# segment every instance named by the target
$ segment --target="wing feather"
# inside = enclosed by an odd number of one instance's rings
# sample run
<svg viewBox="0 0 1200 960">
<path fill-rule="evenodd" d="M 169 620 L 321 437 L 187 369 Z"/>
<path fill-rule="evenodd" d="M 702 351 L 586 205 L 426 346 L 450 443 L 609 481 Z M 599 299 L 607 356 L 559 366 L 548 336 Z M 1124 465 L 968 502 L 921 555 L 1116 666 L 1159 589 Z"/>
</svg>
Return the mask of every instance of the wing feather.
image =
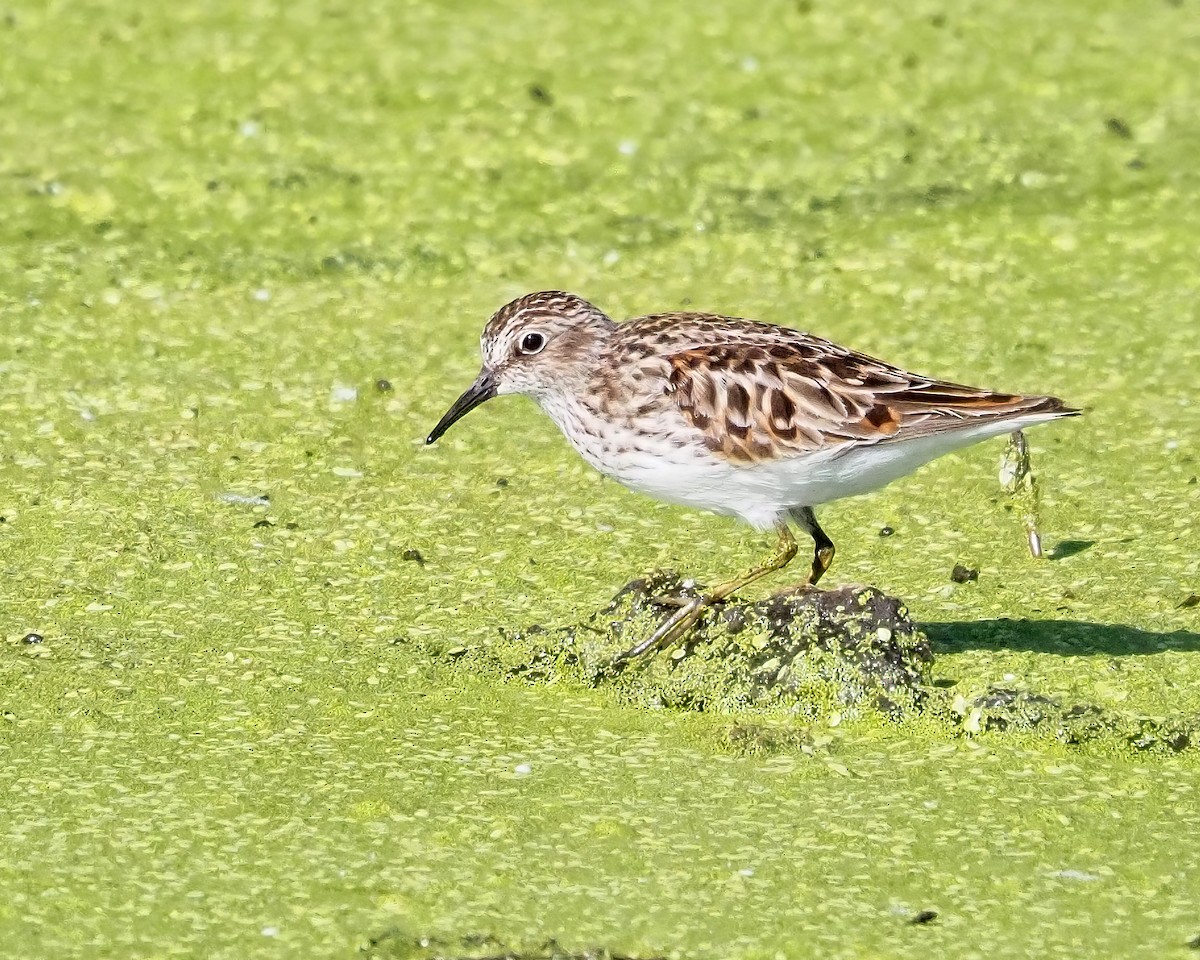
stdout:
<svg viewBox="0 0 1200 960">
<path fill-rule="evenodd" d="M 1071 413 L 1057 398 L 999 393 L 912 374 L 879 360 L 799 332 L 739 321 L 735 329 L 723 330 L 725 323 L 713 323 L 705 343 L 692 343 L 663 357 L 669 366 L 667 391 L 684 417 L 702 434 L 707 448 L 732 461 L 746 464 L 826 450 L 834 452 L 865 444 L 893 443 L 965 428 L 969 425 L 1039 414 Z"/>
</svg>

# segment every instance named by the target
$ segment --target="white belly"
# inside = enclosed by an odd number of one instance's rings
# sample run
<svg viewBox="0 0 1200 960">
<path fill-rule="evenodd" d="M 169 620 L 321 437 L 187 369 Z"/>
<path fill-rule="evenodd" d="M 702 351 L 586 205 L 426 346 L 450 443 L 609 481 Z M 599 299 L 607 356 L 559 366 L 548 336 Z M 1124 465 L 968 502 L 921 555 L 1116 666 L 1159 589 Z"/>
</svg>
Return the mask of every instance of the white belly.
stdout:
<svg viewBox="0 0 1200 960">
<path fill-rule="evenodd" d="M 670 502 L 734 516 L 758 529 L 769 529 L 793 507 L 813 506 L 872 491 L 910 473 L 940 455 L 1013 428 L 1011 424 L 976 436 L 959 434 L 922 438 L 899 443 L 859 447 L 838 454 L 815 454 L 784 460 L 743 466 L 721 460 L 704 451 L 672 450 L 670 458 L 642 453 L 604 464 L 593 462 L 596 467 L 633 490 Z"/>
<path fill-rule="evenodd" d="M 654 443 L 645 435 L 631 431 L 607 432 L 603 438 L 580 428 L 572 410 L 553 410 L 544 406 L 582 457 L 593 467 L 635 491 L 669 502 L 734 516 L 759 529 L 769 529 L 792 508 L 814 506 L 877 489 L 945 453 L 1050 418 L 1044 415 L 998 423 L 993 422 L 913 440 L 844 447 L 784 459 L 739 465 L 719 457 L 697 443 L 677 447 L 664 439 Z"/>
</svg>

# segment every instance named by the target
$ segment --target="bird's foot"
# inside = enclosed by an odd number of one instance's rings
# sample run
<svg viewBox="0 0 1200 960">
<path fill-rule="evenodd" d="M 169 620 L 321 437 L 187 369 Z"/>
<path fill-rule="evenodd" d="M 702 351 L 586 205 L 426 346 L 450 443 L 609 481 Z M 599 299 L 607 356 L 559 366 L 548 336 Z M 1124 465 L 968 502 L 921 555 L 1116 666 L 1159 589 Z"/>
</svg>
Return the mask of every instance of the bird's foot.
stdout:
<svg viewBox="0 0 1200 960">
<path fill-rule="evenodd" d="M 671 645 L 684 636 L 697 622 L 705 609 L 712 602 L 708 597 L 701 595 L 691 599 L 681 606 L 669 617 L 648 637 L 614 658 L 613 667 L 619 673 L 631 661 L 648 654 L 652 654 Z"/>
</svg>

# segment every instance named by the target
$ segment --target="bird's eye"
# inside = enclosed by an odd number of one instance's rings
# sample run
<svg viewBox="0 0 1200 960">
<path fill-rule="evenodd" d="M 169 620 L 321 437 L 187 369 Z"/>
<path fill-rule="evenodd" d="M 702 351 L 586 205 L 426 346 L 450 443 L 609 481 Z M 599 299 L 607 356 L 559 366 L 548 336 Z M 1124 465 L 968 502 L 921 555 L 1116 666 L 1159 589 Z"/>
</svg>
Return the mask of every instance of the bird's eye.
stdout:
<svg viewBox="0 0 1200 960">
<path fill-rule="evenodd" d="M 520 348 L 522 353 L 529 354 L 535 354 L 541 351 L 546 345 L 546 338 L 541 332 L 530 332 L 525 335 L 520 342 Z"/>
</svg>

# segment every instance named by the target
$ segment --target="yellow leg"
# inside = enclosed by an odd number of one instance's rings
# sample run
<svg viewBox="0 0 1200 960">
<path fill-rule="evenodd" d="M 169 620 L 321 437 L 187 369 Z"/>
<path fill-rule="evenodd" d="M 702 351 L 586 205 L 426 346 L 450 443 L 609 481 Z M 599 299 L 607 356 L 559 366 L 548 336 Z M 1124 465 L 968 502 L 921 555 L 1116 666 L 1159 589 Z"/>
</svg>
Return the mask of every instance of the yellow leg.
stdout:
<svg viewBox="0 0 1200 960">
<path fill-rule="evenodd" d="M 751 569 L 740 576 L 714 587 L 708 594 L 697 597 L 682 607 L 657 628 L 653 634 L 616 658 L 618 664 L 668 646 L 677 640 L 693 626 L 706 607 L 723 600 L 742 588 L 767 575 L 786 567 L 797 554 L 797 545 L 785 521 L 780 520 L 776 525 L 779 538 L 775 552 L 762 564 Z"/>
</svg>

